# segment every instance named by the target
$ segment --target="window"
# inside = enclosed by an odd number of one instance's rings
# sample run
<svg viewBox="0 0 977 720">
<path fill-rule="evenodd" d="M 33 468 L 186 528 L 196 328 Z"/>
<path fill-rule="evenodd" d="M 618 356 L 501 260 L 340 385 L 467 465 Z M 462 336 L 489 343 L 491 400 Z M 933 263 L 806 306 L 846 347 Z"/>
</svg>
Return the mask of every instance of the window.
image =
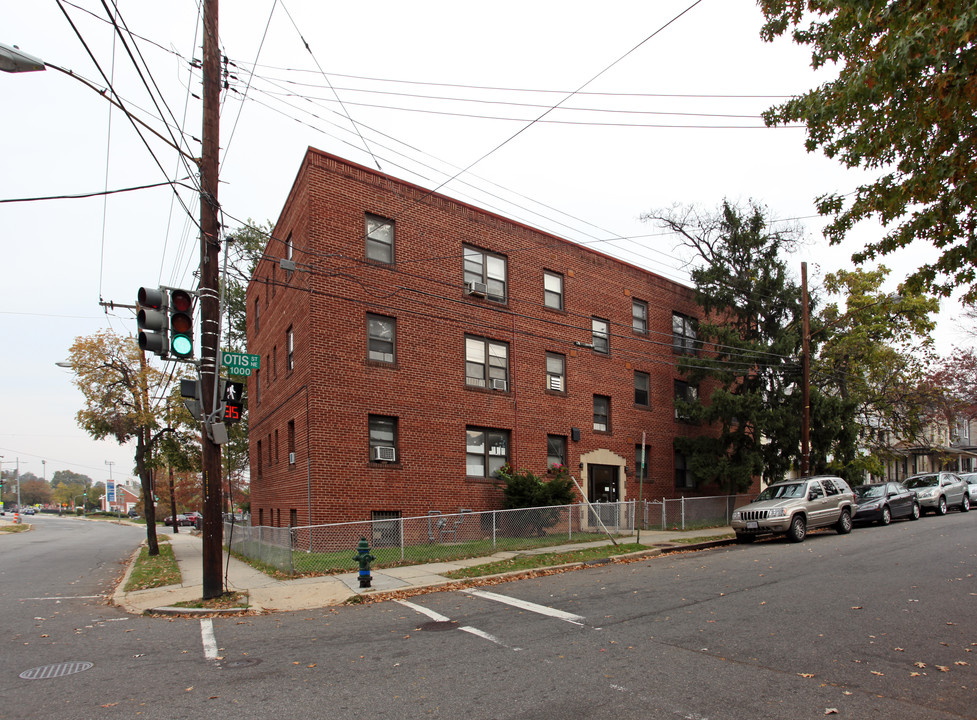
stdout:
<svg viewBox="0 0 977 720">
<path fill-rule="evenodd" d="M 595 351 L 604 354 L 609 354 L 609 320 L 594 317 L 592 320 L 592 342 Z"/>
<path fill-rule="evenodd" d="M 277 265 L 273 264 L 271 266 L 271 293 L 272 297 L 275 297 L 277 290 Z"/>
<path fill-rule="evenodd" d="M 275 464 L 279 463 L 280 459 L 279 433 L 279 430 L 276 428 L 274 432 L 274 452 Z"/>
<path fill-rule="evenodd" d="M 297 516 L 297 509 L 289 509 L 289 527 L 295 527 L 298 525 Z"/>
<path fill-rule="evenodd" d="M 287 447 L 289 464 L 295 464 L 295 455 L 296 451 L 295 438 L 295 420 L 289 420 L 287 426 Z"/>
<path fill-rule="evenodd" d="M 372 526 L 372 547 L 397 547 L 401 545 L 402 537 L 401 511 L 379 511 L 373 510 L 371 514 Z"/>
<path fill-rule="evenodd" d="M 396 320 L 393 318 L 370 314 L 367 314 L 368 359 L 388 363 L 394 363 L 396 358 Z"/>
<path fill-rule="evenodd" d="M 398 462 L 397 443 L 398 418 L 394 417 L 377 415 L 369 415 L 369 461 Z"/>
<path fill-rule="evenodd" d="M 506 343 L 498 342 L 483 338 L 466 336 L 466 384 L 470 386 L 486 388 L 497 390 L 508 390 L 508 347 Z"/>
<path fill-rule="evenodd" d="M 632 306 L 632 311 L 633 321 L 632 327 L 635 332 L 643 334 L 647 334 L 648 330 L 648 304 L 644 301 L 633 299 Z"/>
<path fill-rule="evenodd" d="M 287 370 L 291 372 L 294 368 L 294 338 L 293 329 L 290 325 L 286 331 L 286 342 L 287 364 Z"/>
<path fill-rule="evenodd" d="M 698 391 L 697 387 L 686 382 L 677 380 L 674 383 L 675 413 L 675 418 L 686 422 L 691 421 L 691 414 L 687 408 L 683 407 L 683 404 L 688 404 L 697 402 L 698 398 Z"/>
<path fill-rule="evenodd" d="M 253 373 L 255 393 L 255 403 L 260 405 L 261 399 L 260 369 L 256 369 Z"/>
<path fill-rule="evenodd" d="M 257 333 L 260 329 L 259 301 L 257 296 L 254 301 L 254 316 L 255 332 Z"/>
<path fill-rule="evenodd" d="M 263 445 L 261 440 L 257 440 L 257 475 L 259 480 L 263 479 L 262 478 L 263 472 L 263 463 L 264 459 L 263 454 Z"/>
<path fill-rule="evenodd" d="M 635 371 L 634 376 L 634 401 L 637 406 L 647 407 L 650 405 L 650 377 L 648 373 Z"/>
<path fill-rule="evenodd" d="M 546 389 L 551 391 L 566 392 L 565 364 L 565 356 L 561 354 L 546 352 Z"/>
<path fill-rule="evenodd" d="M 503 466 L 508 464 L 509 432 L 504 430 L 496 430 L 476 428 L 469 428 L 465 431 L 467 436 L 466 453 L 466 474 L 470 477 L 495 477 Z"/>
<path fill-rule="evenodd" d="M 593 430 L 600 432 L 610 432 L 609 418 L 610 412 L 610 398 L 606 396 L 593 395 Z"/>
<path fill-rule="evenodd" d="M 272 372 L 275 379 L 277 379 L 277 345 L 273 346 L 272 363 Z"/>
<path fill-rule="evenodd" d="M 650 446 L 645 445 L 644 450 L 644 455 L 642 455 L 642 445 L 639 444 L 635 446 L 635 478 L 643 481 L 648 479 L 648 462 L 650 454 Z"/>
<path fill-rule="evenodd" d="M 563 301 L 563 276 L 559 274 L 547 271 L 544 271 L 544 305 L 549 308 L 560 310 L 564 308 Z"/>
<path fill-rule="evenodd" d="M 394 262 L 394 221 L 377 216 L 366 214 L 366 255 L 367 259 L 389 264 Z"/>
<path fill-rule="evenodd" d="M 673 313 L 673 352 L 679 354 L 685 354 L 692 355 L 696 354 L 698 345 L 697 340 L 697 323 L 695 319 L 678 313 Z"/>
<path fill-rule="evenodd" d="M 566 466 L 566 449 L 567 443 L 566 436 L 558 435 L 547 435 L 547 468 L 551 469 L 555 466 Z"/>
<path fill-rule="evenodd" d="M 470 292 L 476 287 L 484 287 L 485 294 L 488 299 L 498 302 L 506 302 L 507 293 L 507 262 L 504 257 L 492 254 L 470 247 L 465 246 L 463 250 L 464 254 L 464 270 L 463 279 Z"/>
<path fill-rule="evenodd" d="M 696 484 L 691 471 L 688 467 L 688 460 L 686 456 L 675 451 L 674 458 L 675 488 L 679 489 L 696 489 Z"/>
<path fill-rule="evenodd" d="M 293 260 L 293 255 L 294 247 L 291 233 L 288 234 L 285 245 L 285 258 L 288 260 Z"/>
</svg>

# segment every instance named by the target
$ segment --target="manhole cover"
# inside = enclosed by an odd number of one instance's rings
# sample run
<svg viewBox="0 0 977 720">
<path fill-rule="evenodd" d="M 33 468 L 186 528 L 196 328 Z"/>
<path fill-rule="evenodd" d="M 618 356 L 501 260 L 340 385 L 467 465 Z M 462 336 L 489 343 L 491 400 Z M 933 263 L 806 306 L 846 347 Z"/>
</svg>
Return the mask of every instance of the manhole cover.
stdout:
<svg viewBox="0 0 977 720">
<path fill-rule="evenodd" d="M 223 662 L 220 666 L 226 669 L 238 669 L 250 667 L 257 665 L 261 661 L 258 659 L 245 658 L 243 659 L 239 659 Z"/>
<path fill-rule="evenodd" d="M 451 630 L 457 628 L 457 623 L 453 621 L 434 621 L 426 623 L 419 626 L 419 629 L 425 631 L 442 631 Z"/>
<path fill-rule="evenodd" d="M 73 674 L 87 670 L 93 667 L 93 662 L 68 662 L 38 667 L 20 673 L 19 677 L 23 679 L 34 680 L 55 678 Z"/>
</svg>

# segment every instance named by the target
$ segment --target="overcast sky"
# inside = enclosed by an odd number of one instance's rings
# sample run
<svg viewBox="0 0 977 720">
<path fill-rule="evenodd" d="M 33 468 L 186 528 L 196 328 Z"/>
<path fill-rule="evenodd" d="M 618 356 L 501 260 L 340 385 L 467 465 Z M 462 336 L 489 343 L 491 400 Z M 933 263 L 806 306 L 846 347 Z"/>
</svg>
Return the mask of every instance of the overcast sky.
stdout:
<svg viewBox="0 0 977 720">
<path fill-rule="evenodd" d="M 320 0 L 224 0 L 219 33 L 230 73 L 221 116 L 221 204 L 225 226 L 276 219 L 307 147 L 313 146 L 574 240 L 680 282 L 688 282 L 681 248 L 658 228 L 638 219 L 642 213 L 679 203 L 714 208 L 724 199 L 761 201 L 777 219 L 801 218 L 808 244 L 790 261 L 797 269 L 806 260 L 815 287 L 825 273 L 849 265 L 850 253 L 881 230 L 868 224 L 858 227 L 845 247 L 827 247 L 813 205 L 817 194 L 852 191 L 863 177 L 803 148 L 803 129 L 764 129 L 760 111 L 827 78 L 810 71 L 808 53 L 784 40 L 768 45 L 759 39 L 761 16 L 753 0 L 553 1 L 324 3 Z M 191 273 L 198 263 L 197 202 L 192 190 L 163 187 L 89 198 L 0 203 L 4 271 L 0 291 L 0 327 L 4 341 L 0 379 L 0 450 L 4 466 L 39 475 L 67 468 L 101 481 L 131 476 L 134 447 L 94 441 L 77 427 L 74 417 L 82 402 L 68 371 L 57 367 L 75 338 L 107 327 L 126 335 L 136 330 L 133 311 L 100 307 L 99 301 L 132 304 L 139 285 L 195 286 Z M 197 2 L 189 0 L 117 0 L 126 44 L 116 36 L 101 2 L 36 0 L 5 7 L 0 40 L 104 87 L 103 72 L 131 113 L 176 139 L 190 155 L 199 155 L 199 73 L 190 64 L 201 56 Z M 148 149 L 124 114 L 77 79 L 51 69 L 41 73 L 0 74 L 3 107 L 0 200 L 88 194 L 177 180 L 191 184 L 175 150 L 146 132 Z M 937 339 L 941 352 L 965 341 L 953 321 L 960 306 L 946 302 Z M 893 269 L 892 290 L 927 247 L 884 261 Z M 159 89 L 155 104 L 145 86 Z M 130 53 L 144 66 L 136 74 Z"/>
</svg>

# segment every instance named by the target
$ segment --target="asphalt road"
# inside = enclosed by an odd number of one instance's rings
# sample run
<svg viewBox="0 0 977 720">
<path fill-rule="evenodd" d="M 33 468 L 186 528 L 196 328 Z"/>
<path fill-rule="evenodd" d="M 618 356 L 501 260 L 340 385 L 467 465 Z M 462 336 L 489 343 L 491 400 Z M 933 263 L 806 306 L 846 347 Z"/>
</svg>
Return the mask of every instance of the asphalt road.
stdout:
<svg viewBox="0 0 977 720">
<path fill-rule="evenodd" d="M 460 591 L 434 593 L 381 603 L 266 616 L 195 620 L 130 617 L 103 604 L 104 579 L 121 569 L 117 562 L 142 539 L 139 530 L 44 518 L 33 534 L 0 538 L 0 620 L 8 630 L 0 663 L 0 718 L 314 718 L 652 718 L 717 719 L 896 718 L 977 718 L 977 513 L 953 514 L 838 535 L 831 531 L 814 532 L 799 546 L 778 540 L 675 555 Z M 25 670 L 70 661 L 91 661 L 91 669 L 51 679 L 27 680 L 18 675 Z"/>
</svg>

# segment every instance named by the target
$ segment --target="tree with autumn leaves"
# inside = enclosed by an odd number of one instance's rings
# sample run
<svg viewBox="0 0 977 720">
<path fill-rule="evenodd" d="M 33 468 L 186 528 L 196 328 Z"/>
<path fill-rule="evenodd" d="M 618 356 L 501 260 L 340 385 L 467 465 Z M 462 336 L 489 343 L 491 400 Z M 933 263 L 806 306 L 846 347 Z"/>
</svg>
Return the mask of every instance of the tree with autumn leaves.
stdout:
<svg viewBox="0 0 977 720">
<path fill-rule="evenodd" d="M 977 4 L 970 0 L 862 0 L 758 0 L 766 21 L 760 34 L 766 41 L 788 34 L 795 43 L 810 48 L 813 68 L 835 67 L 837 77 L 764 113 L 768 126 L 802 121 L 807 127 L 807 150 L 820 150 L 848 167 L 868 169 L 872 177 L 850 194 L 828 193 L 818 199 L 818 212 L 834 217 L 824 233 L 833 244 L 841 241 L 859 220 L 877 218 L 887 231 L 852 257 L 856 264 L 888 255 L 918 240 L 928 243 L 938 251 L 935 260 L 922 263 L 907 279 L 906 286 L 913 294 L 925 290 L 944 297 L 961 289 L 966 304 L 977 302 L 977 123 Z"/>
</svg>

